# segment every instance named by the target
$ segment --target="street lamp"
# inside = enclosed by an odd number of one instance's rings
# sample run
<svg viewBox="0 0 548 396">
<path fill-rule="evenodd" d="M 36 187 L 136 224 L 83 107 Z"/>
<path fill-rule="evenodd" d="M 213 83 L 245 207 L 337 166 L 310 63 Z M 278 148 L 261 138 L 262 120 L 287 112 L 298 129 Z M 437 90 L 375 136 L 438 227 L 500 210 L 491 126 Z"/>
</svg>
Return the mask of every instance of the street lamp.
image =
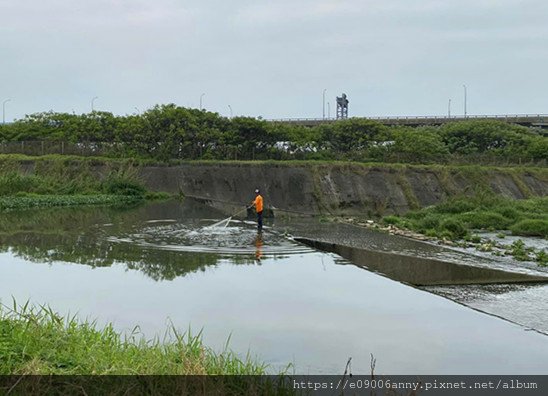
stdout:
<svg viewBox="0 0 548 396">
<path fill-rule="evenodd" d="M 451 118 L 451 99 L 449 99 L 448 104 L 448 118 Z"/>
<path fill-rule="evenodd" d="M 324 89 L 323 92 L 323 113 L 322 118 L 325 119 L 325 99 L 326 89 Z"/>
<path fill-rule="evenodd" d="M 203 98 L 205 95 L 205 93 L 202 93 L 200 97 L 200 110 L 202 110 L 202 102 Z"/>
<path fill-rule="evenodd" d="M 230 118 L 233 118 L 233 111 L 231 105 L 228 105 L 230 112 Z"/>
<path fill-rule="evenodd" d="M 463 84 L 464 92 L 464 118 L 467 118 L 467 89 L 466 85 Z"/>
<path fill-rule="evenodd" d="M 95 111 L 94 110 L 94 101 L 99 98 L 96 96 L 91 100 L 91 112 Z"/>
<path fill-rule="evenodd" d="M 3 107 L 2 105 L 3 111 L 3 124 L 5 124 L 5 106 L 7 102 L 11 101 L 11 99 L 7 99 L 3 101 Z"/>
</svg>

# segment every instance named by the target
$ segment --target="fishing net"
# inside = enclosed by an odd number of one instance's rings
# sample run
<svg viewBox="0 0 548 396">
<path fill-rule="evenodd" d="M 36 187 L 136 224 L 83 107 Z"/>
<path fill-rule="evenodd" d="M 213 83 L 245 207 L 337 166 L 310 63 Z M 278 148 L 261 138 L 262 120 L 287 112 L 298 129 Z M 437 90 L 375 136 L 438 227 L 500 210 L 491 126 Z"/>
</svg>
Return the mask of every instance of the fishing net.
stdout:
<svg viewBox="0 0 548 396">
<path fill-rule="evenodd" d="M 206 228 L 226 228 L 230 222 L 232 218 L 233 217 L 229 217 L 229 218 L 224 219 L 209 226 Z"/>
</svg>

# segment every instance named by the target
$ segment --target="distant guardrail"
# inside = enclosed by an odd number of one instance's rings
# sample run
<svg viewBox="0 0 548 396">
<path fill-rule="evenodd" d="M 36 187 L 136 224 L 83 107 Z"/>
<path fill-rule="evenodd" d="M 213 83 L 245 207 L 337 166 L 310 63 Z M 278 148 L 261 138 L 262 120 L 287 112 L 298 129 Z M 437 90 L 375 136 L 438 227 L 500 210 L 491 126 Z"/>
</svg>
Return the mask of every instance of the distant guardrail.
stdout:
<svg viewBox="0 0 548 396">
<path fill-rule="evenodd" d="M 548 114 L 508 114 L 502 115 L 479 115 L 439 116 L 384 116 L 362 117 L 352 117 L 348 119 L 361 120 L 372 120 L 387 124 L 416 125 L 438 124 L 457 121 L 474 120 L 478 120 L 482 119 L 489 120 L 500 120 L 513 123 L 528 125 L 537 125 L 541 127 L 548 127 Z M 328 123 L 340 121 L 334 118 L 283 118 L 279 119 L 268 119 L 267 121 L 272 122 L 305 124 L 316 125 L 314 124 Z"/>
</svg>

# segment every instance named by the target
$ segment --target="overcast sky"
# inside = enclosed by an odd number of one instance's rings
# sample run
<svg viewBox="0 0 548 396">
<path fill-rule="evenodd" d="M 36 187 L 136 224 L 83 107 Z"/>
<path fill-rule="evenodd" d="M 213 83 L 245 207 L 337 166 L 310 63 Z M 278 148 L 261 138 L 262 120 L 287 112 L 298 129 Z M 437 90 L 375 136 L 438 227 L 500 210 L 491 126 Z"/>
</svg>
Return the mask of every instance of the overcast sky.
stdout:
<svg viewBox="0 0 548 396">
<path fill-rule="evenodd" d="M 468 114 L 548 113 L 548 2 L 544 0 L 195 0 L 0 0 L 0 101 L 11 98 L 6 104 L 6 121 L 40 111 L 87 113 L 95 96 L 95 108 L 117 114 L 128 114 L 146 110 L 156 104 L 173 103 L 189 107 L 199 107 L 201 93 L 204 108 L 228 116 L 230 104 L 235 115 L 261 116 L 265 118 L 322 117 L 322 95 L 324 88 L 334 116 L 336 96 L 345 92 L 350 99 L 350 116 L 417 115 L 441 115 L 447 113 L 450 98 L 452 114 L 463 114 L 463 83 L 467 86 Z"/>
</svg>

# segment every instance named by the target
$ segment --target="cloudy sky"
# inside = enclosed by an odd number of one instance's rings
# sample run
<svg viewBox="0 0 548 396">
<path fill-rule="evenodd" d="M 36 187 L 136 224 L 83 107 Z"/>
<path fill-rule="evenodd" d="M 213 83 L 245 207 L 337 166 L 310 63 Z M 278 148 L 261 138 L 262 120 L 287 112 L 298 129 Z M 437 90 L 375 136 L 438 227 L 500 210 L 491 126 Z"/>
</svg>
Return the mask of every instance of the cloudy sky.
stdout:
<svg viewBox="0 0 548 396">
<path fill-rule="evenodd" d="M 93 97 L 96 109 L 123 115 L 143 111 L 159 103 L 175 103 L 182 106 L 198 107 L 203 93 L 203 108 L 228 116 L 232 107 L 234 115 L 261 116 L 265 118 L 322 117 L 322 96 L 324 89 L 333 116 L 335 96 L 345 92 L 350 98 L 350 116 L 417 115 L 441 115 L 447 113 L 450 98 L 452 114 L 462 114 L 466 83 L 468 114 L 548 113 L 548 1 L 542 0 L 147 0 L 0 0 L 0 101 L 10 98 L 6 105 L 6 121 L 40 111 L 89 112 Z"/>
</svg>

